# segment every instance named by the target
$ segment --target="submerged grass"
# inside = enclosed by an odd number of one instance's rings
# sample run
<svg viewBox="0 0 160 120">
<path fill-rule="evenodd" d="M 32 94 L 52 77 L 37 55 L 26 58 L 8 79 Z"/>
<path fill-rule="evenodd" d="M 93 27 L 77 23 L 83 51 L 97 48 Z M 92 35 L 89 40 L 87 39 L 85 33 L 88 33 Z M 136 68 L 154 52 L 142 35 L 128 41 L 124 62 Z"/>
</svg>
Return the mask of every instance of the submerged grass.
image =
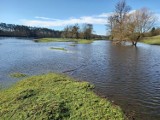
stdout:
<svg viewBox="0 0 160 120">
<path fill-rule="evenodd" d="M 160 35 L 156 36 L 150 37 L 146 37 L 141 41 L 144 43 L 154 45 L 160 45 Z"/>
<path fill-rule="evenodd" d="M 67 51 L 67 49 L 63 48 L 51 47 L 50 48 L 50 49 L 55 50 Z"/>
<path fill-rule="evenodd" d="M 75 43 L 73 44 L 68 45 L 71 46 L 75 47 L 77 45 Z"/>
<path fill-rule="evenodd" d="M 43 120 L 41 119 L 48 120 L 124 120 L 125 117 L 122 111 L 119 107 L 113 105 L 108 101 L 97 96 L 91 90 L 93 86 L 86 82 L 79 82 L 75 81 L 71 78 L 64 75 L 50 73 L 42 75 L 30 77 L 22 80 L 10 88 L 5 90 L 0 90 L 0 116 L 1 120 Z"/>
<path fill-rule="evenodd" d="M 20 78 L 27 77 L 27 75 L 19 72 L 14 72 L 16 73 L 12 73 L 11 72 L 10 77 L 15 78 Z"/>
<path fill-rule="evenodd" d="M 44 43 L 49 42 L 74 42 L 78 44 L 89 44 L 93 42 L 93 40 L 79 39 L 71 39 L 63 38 L 65 39 L 61 38 L 42 38 L 34 40 L 36 42 L 40 42 Z"/>
</svg>

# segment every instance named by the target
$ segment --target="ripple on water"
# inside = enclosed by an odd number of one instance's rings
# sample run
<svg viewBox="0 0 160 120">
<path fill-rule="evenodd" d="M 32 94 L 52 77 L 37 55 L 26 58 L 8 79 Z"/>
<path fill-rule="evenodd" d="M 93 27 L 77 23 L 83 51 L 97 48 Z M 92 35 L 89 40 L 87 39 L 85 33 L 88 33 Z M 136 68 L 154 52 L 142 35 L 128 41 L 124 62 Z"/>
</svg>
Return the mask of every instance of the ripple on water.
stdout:
<svg viewBox="0 0 160 120">
<path fill-rule="evenodd" d="M 61 72 L 74 69 L 71 73 L 66 73 L 80 80 L 85 80 L 94 84 L 96 89 L 100 95 L 106 97 L 122 107 L 125 111 L 132 112 L 134 111 L 136 116 L 136 120 L 159 120 L 160 116 L 160 63 L 160 46 L 152 46 L 139 43 L 137 48 L 129 46 L 114 46 L 108 41 L 97 41 L 92 44 L 84 45 L 78 45 L 71 47 L 69 42 L 55 43 L 35 43 L 31 40 L 25 39 L 7 38 L 9 39 L 1 39 L 0 42 L 0 83 L 8 85 L 16 82 L 11 78 L 7 75 L 14 72 L 20 72 L 32 75 L 40 74 L 50 72 Z M 62 47 L 67 49 L 67 52 L 60 52 L 49 50 L 50 46 Z"/>
</svg>

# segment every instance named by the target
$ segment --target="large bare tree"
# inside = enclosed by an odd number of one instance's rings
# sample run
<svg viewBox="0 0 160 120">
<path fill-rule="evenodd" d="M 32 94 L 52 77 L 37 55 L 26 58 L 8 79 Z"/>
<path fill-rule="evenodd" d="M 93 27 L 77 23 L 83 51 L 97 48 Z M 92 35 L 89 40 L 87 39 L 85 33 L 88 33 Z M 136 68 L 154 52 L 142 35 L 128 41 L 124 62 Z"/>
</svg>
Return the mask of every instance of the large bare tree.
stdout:
<svg viewBox="0 0 160 120">
<path fill-rule="evenodd" d="M 149 31 L 153 28 L 155 22 L 155 18 L 154 14 L 148 9 L 146 8 L 142 8 L 138 10 L 135 10 L 137 11 L 130 13 L 132 14 L 129 14 L 127 18 L 128 18 L 126 24 L 127 22 L 127 29 L 128 39 L 131 40 L 132 44 L 136 46 L 138 41 L 143 37 L 143 34 Z"/>
<path fill-rule="evenodd" d="M 108 22 L 108 26 L 110 30 L 112 38 L 115 40 L 119 40 L 120 43 L 121 41 L 125 40 L 125 22 L 127 15 L 130 10 L 130 6 L 127 5 L 125 0 L 122 0 L 120 1 L 115 5 L 115 9 L 114 13 L 110 16 L 109 15 Z"/>
<path fill-rule="evenodd" d="M 144 8 L 140 9 L 130 13 L 131 7 L 126 4 L 125 0 L 121 0 L 115 5 L 115 9 L 114 13 L 110 16 L 108 18 L 108 27 L 111 35 L 114 41 L 115 40 L 119 42 L 117 43 L 120 43 L 127 40 L 132 42 L 132 44 L 136 46 L 138 41 L 141 39 L 144 33 L 149 31 L 153 27 L 155 20 L 154 14 L 149 10 L 150 9 Z"/>
</svg>

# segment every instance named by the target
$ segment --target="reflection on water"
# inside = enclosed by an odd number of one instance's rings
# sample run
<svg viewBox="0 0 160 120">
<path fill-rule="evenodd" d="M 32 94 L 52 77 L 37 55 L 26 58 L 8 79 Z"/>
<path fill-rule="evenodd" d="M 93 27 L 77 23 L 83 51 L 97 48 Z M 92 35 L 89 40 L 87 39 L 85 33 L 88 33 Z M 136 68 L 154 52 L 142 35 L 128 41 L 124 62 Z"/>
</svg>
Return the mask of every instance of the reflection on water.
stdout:
<svg viewBox="0 0 160 120">
<path fill-rule="evenodd" d="M 154 46 L 142 44 L 139 43 L 137 48 L 130 46 L 116 46 L 112 45 L 109 41 L 97 41 L 91 44 L 81 44 L 74 46 L 69 45 L 73 43 L 66 42 L 68 43 L 35 43 L 28 39 L 22 38 L 24 39 L 8 38 L 6 39 L 2 38 L 0 40 L 0 83 L 4 85 L 9 85 L 17 81 L 14 79 L 9 77 L 8 75 L 13 72 L 20 72 L 32 75 L 50 72 L 59 72 L 61 73 L 65 71 L 72 70 L 66 73 L 80 80 L 85 80 L 92 83 L 96 85 L 96 92 L 101 95 L 105 96 L 119 105 L 127 112 L 135 112 L 136 116 L 136 119 L 151 120 L 156 120 L 160 119 L 160 53 L 160 46 Z M 53 46 L 62 47 L 68 50 L 68 52 L 53 50 L 48 49 Z"/>
</svg>

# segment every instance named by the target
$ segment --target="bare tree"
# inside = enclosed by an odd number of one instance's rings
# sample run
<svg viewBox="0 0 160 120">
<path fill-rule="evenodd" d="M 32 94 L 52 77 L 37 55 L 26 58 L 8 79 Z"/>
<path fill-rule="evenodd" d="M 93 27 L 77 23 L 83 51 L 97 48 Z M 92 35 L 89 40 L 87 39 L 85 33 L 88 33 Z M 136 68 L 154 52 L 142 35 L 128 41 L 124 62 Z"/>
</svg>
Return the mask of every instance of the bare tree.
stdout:
<svg viewBox="0 0 160 120">
<path fill-rule="evenodd" d="M 110 39 L 113 40 L 113 35 L 114 33 L 113 32 L 115 24 L 115 20 L 114 17 L 116 16 L 112 15 L 108 17 L 108 21 L 107 28 L 109 31 L 108 31 L 110 34 Z"/>
<path fill-rule="evenodd" d="M 91 24 L 84 24 L 83 28 L 82 32 L 83 31 L 84 40 L 85 39 L 91 39 L 92 37 L 93 29 L 93 25 Z"/>
<path fill-rule="evenodd" d="M 115 35 L 114 33 L 115 38 L 120 40 L 120 42 L 121 42 L 126 39 L 125 36 L 125 32 L 126 34 L 125 29 L 125 23 L 127 15 L 131 8 L 129 7 L 131 6 L 128 6 L 125 0 L 122 0 L 118 2 L 115 7 L 115 13 L 114 18 L 116 21 L 116 23 L 114 31 Z"/>
<path fill-rule="evenodd" d="M 113 14 L 114 15 L 111 15 L 108 19 L 108 23 L 111 34 L 114 40 L 119 40 L 120 44 L 124 39 L 125 41 L 125 23 L 127 15 L 129 12 L 131 8 L 129 8 L 131 7 L 127 5 L 125 0 L 122 0 L 118 2 L 115 6 L 115 10 Z"/>
<path fill-rule="evenodd" d="M 69 28 L 69 26 L 66 26 L 63 31 L 61 35 L 62 38 L 68 38 Z"/>
<path fill-rule="evenodd" d="M 108 27 L 110 31 L 111 37 L 112 35 L 113 40 L 116 40 L 116 43 L 120 43 L 127 40 L 131 41 L 134 46 L 136 46 L 138 41 L 141 39 L 144 33 L 150 31 L 153 27 L 155 22 L 155 18 L 154 15 L 149 9 L 145 8 L 140 9 L 135 11 L 135 12 L 130 13 L 131 8 L 126 4 L 125 0 L 121 0 L 123 1 L 119 1 L 115 6 L 115 10 L 114 13 L 110 16 L 108 18 Z"/>
<path fill-rule="evenodd" d="M 125 0 L 122 0 L 118 2 L 115 6 L 115 13 L 116 19 L 118 23 L 122 24 L 126 18 L 126 17 L 128 13 L 131 9 L 131 7 L 127 5 Z"/>
<path fill-rule="evenodd" d="M 72 37 L 78 39 L 79 37 L 79 30 L 80 28 L 78 24 L 75 24 L 72 28 Z"/>
<path fill-rule="evenodd" d="M 143 8 L 138 10 L 137 10 L 129 15 L 128 16 L 127 26 L 127 30 L 129 37 L 130 41 L 131 39 L 132 44 L 136 46 L 138 41 L 143 37 L 143 34 L 149 31 L 153 28 L 155 21 L 155 17 L 153 13 L 148 9 L 147 8 Z"/>
<path fill-rule="evenodd" d="M 62 35 L 61 33 L 61 37 L 66 38 L 71 38 L 80 39 L 78 38 L 85 39 L 89 39 L 93 38 L 93 33 L 92 35 L 93 31 L 93 25 L 91 24 L 84 24 L 82 29 L 81 30 L 78 24 L 76 24 L 74 25 L 66 26 L 64 29 Z"/>
</svg>

